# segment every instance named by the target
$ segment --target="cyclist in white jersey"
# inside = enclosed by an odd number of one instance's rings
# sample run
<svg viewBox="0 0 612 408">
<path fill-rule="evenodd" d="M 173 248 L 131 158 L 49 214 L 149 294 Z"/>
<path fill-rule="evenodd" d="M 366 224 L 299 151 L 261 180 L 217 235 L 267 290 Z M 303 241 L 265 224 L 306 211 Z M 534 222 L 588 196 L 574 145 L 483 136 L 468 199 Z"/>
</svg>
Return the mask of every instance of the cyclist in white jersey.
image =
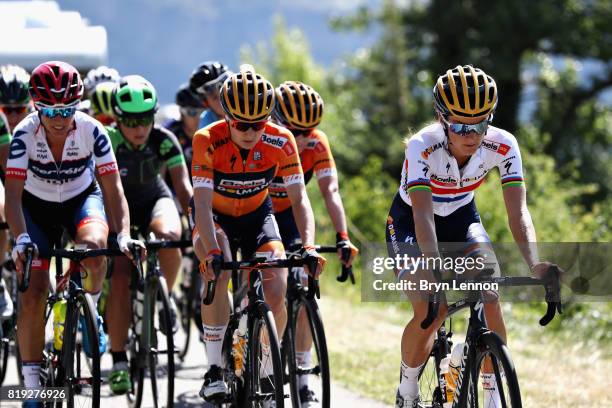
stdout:
<svg viewBox="0 0 612 408">
<path fill-rule="evenodd" d="M 508 132 L 490 125 L 497 105 L 497 89 L 494 80 L 480 69 L 468 65 L 455 67 L 439 77 L 433 90 L 437 123 L 429 125 L 406 141 L 406 156 L 402 171 L 401 184 L 388 216 L 386 232 L 388 249 L 391 256 L 405 255 L 439 258 L 438 242 L 451 242 L 464 243 L 466 253 L 475 249 L 492 253 L 489 237 L 483 227 L 474 200 L 474 191 L 483 181 L 487 173 L 495 167 L 499 168 L 510 229 L 531 271 L 537 276 L 542 276 L 552 264 L 540 261 L 535 247 L 526 243 L 536 243 L 535 229 L 526 204 L 526 192 L 523 180 L 521 157 L 516 139 Z M 406 291 L 415 313 L 403 332 L 401 347 L 402 355 L 400 384 L 396 396 L 396 408 L 412 408 L 421 407 L 418 384 L 418 375 L 431 350 L 435 333 L 442 323 L 446 313 L 446 306 L 442 304 L 437 318 L 427 330 L 421 329 L 420 324 L 426 316 L 428 303 L 424 293 Z M 485 314 L 489 328 L 506 340 L 506 332 L 496 292 L 486 293 Z M 500 397 L 488 368 L 485 364 L 482 383 L 493 384 L 484 391 L 485 407 L 501 407 Z M 412 279 L 425 271 L 397 270 L 398 279 Z"/>
<path fill-rule="evenodd" d="M 14 130 L 9 152 L 6 175 L 7 220 L 17 241 L 12 253 L 19 273 L 23 270 L 24 250 L 27 244 L 34 244 L 38 255 L 34 263 L 29 288 L 20 298 L 18 322 L 18 341 L 23 364 L 23 374 L 26 387 L 38 387 L 44 339 L 43 315 L 48 291 L 49 251 L 64 227 L 78 244 L 85 244 L 91 249 L 106 247 L 108 228 L 102 197 L 103 192 L 110 206 L 111 226 L 121 232 L 117 238 L 120 249 L 129 255 L 129 213 L 111 144 L 103 126 L 96 120 L 76 110 L 83 93 L 83 85 L 78 71 L 66 62 L 50 61 L 38 66 L 32 73 L 30 80 L 30 93 L 37 111 L 27 116 Z M 104 256 L 82 262 L 89 275 L 82 285 L 97 302 L 106 270 Z M 104 352 L 106 340 L 102 327 L 102 320 L 98 316 L 98 328 L 100 332 L 100 351 Z M 96 172 L 99 177 L 102 192 L 96 181 Z M 27 401 L 32 406 L 42 406 L 33 401 Z"/>
</svg>

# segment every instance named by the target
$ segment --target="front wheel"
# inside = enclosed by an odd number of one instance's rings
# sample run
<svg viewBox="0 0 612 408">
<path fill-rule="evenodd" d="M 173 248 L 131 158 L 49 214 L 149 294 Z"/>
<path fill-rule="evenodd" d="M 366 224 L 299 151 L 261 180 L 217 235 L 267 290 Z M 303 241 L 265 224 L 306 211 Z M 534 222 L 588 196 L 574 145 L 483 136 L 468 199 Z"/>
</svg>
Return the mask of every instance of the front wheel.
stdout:
<svg viewBox="0 0 612 408">
<path fill-rule="evenodd" d="M 288 313 L 290 314 L 285 338 L 286 342 L 283 346 L 283 350 L 286 354 L 289 369 L 288 378 L 290 385 L 292 404 L 294 408 L 299 408 L 308 402 L 315 403 L 322 408 L 330 408 L 330 379 L 329 362 L 325 334 L 319 308 L 315 301 L 300 297 L 289 305 Z"/>
<path fill-rule="evenodd" d="M 467 402 L 465 406 L 472 408 L 486 408 L 490 406 L 509 408 L 521 408 L 522 405 L 519 386 L 515 368 L 510 356 L 509 350 L 498 335 L 492 332 L 488 332 L 480 336 L 477 347 L 475 362 L 468 381 L 467 394 L 460 399 Z M 483 379 L 483 371 L 490 374 L 488 379 Z"/>
<path fill-rule="evenodd" d="M 274 406 L 278 408 L 284 408 L 283 371 L 279 344 L 274 317 L 269 308 L 264 302 L 255 307 L 258 307 L 251 319 L 249 327 L 249 337 L 248 373 L 249 377 L 248 390 L 250 407 L 259 408 Z"/>
</svg>

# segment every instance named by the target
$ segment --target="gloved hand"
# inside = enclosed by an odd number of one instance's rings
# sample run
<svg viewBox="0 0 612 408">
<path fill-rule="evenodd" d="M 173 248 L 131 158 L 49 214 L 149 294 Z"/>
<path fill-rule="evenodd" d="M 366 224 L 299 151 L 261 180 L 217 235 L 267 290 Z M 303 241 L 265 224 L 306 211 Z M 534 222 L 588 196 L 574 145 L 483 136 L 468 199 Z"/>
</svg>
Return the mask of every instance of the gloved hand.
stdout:
<svg viewBox="0 0 612 408">
<path fill-rule="evenodd" d="M 326 259 L 322 256 L 315 250 L 314 246 L 308 245 L 304 245 L 301 249 L 299 254 L 302 258 L 306 260 L 309 258 L 313 257 L 317 259 L 317 266 L 316 271 L 311 271 L 307 263 L 304 266 L 307 272 L 317 280 L 321 273 L 326 263 Z"/>
<path fill-rule="evenodd" d="M 200 264 L 200 270 L 204 277 L 208 281 L 216 279 L 214 269 L 221 266 L 224 259 L 222 252 L 218 249 L 214 249 L 209 251 L 203 264 Z"/>
<path fill-rule="evenodd" d="M 129 258 L 133 260 L 133 256 L 131 250 L 132 246 L 136 247 L 140 247 L 142 252 L 141 257 L 146 253 L 146 249 L 145 244 L 141 241 L 132 239 L 128 233 L 122 232 L 117 235 L 117 243 L 120 250 Z"/>
<path fill-rule="evenodd" d="M 338 250 L 338 256 L 340 261 L 344 266 L 349 267 L 351 266 L 354 259 L 359 252 L 358 248 L 353 245 L 350 240 L 346 232 L 341 232 L 336 234 L 336 247 Z M 348 260 L 343 253 L 348 249 L 350 251 Z"/>
<path fill-rule="evenodd" d="M 38 250 L 36 244 L 32 242 L 30 237 L 28 233 L 21 233 L 17 238 L 11 254 L 12 258 L 15 263 L 17 271 L 21 272 L 23 268 L 23 263 L 25 260 L 25 251 L 28 246 L 32 246 L 34 250 L 33 257 L 34 258 L 38 257 Z"/>
</svg>

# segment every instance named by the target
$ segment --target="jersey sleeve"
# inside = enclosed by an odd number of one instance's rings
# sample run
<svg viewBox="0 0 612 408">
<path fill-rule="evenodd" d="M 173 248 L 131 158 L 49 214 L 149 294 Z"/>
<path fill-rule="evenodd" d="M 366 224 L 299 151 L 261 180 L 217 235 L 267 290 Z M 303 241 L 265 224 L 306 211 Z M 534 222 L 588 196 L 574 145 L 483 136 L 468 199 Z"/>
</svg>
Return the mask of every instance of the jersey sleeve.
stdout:
<svg viewBox="0 0 612 408">
<path fill-rule="evenodd" d="M 515 137 L 508 133 L 504 141 L 498 143 L 497 152 L 500 156 L 500 160 L 498 164 L 498 168 L 500 173 L 502 188 L 525 185 L 524 184 L 522 165 L 522 161 L 518 143 Z"/>
<path fill-rule="evenodd" d="M 8 121 L 5 115 L 1 112 L 0 113 L 0 146 L 3 146 L 9 144 L 11 140 L 10 130 L 8 126 Z"/>
<path fill-rule="evenodd" d="M 279 169 L 277 176 L 283 178 L 284 186 L 286 187 L 293 184 L 304 183 L 304 177 L 296 143 L 292 135 L 289 135 L 288 139 L 280 151 L 281 158 L 279 162 Z"/>
<path fill-rule="evenodd" d="M 194 136 L 192 146 L 193 146 L 192 169 L 192 183 L 194 188 L 204 188 L 213 189 L 214 187 L 213 174 L 213 147 L 211 143 L 211 136 L 208 129 L 200 129 Z"/>
<path fill-rule="evenodd" d="M 403 175 L 402 180 L 402 187 L 407 194 L 412 191 L 423 190 L 431 191 L 430 174 L 430 164 L 429 159 L 430 153 L 423 142 L 417 138 L 413 137 L 408 141 L 405 152 L 405 157 L 404 166 L 402 170 Z"/>
<path fill-rule="evenodd" d="M 28 145 L 32 143 L 32 135 L 18 126 L 16 129 L 10 144 L 6 170 L 6 178 L 15 178 L 25 180 L 27 177 L 27 170 L 29 162 Z"/>
<path fill-rule="evenodd" d="M 106 130 L 100 123 L 94 123 L 92 127 L 92 144 L 91 149 L 93 153 L 93 157 L 97 171 L 100 176 L 103 176 L 119 172 L 115 156 L 110 139 Z"/>
<path fill-rule="evenodd" d="M 317 137 L 317 143 L 314 149 L 314 163 L 313 168 L 317 179 L 319 179 L 332 176 L 336 174 L 336 167 L 327 136 L 322 132 L 318 132 Z"/>
<path fill-rule="evenodd" d="M 185 163 L 185 159 L 183 154 L 182 149 L 175 135 L 171 132 L 165 129 L 162 129 L 163 140 L 161 142 L 159 146 L 159 152 L 161 159 L 165 162 L 168 169 L 178 166 Z"/>
</svg>

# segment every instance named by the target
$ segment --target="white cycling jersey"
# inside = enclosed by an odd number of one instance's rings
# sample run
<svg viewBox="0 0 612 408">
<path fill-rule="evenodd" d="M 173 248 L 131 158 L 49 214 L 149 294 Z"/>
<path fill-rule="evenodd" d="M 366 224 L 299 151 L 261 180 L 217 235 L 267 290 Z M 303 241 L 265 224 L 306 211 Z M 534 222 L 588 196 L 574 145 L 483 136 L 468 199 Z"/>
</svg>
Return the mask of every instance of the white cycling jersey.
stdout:
<svg viewBox="0 0 612 408">
<path fill-rule="evenodd" d="M 49 147 L 44 129 L 36 112 L 30 114 L 18 124 L 13 133 L 5 177 L 25 179 L 25 190 L 42 200 L 54 202 L 63 202 L 76 196 L 88 188 L 95 179 L 94 167 L 100 176 L 117 172 L 117 163 L 112 148 L 110 140 L 102 124 L 84 113 L 76 111 L 74 119 L 74 126 L 67 136 L 64 146 L 61 162 L 56 163 Z"/>
<path fill-rule="evenodd" d="M 432 194 L 434 214 L 445 217 L 470 202 L 474 196 L 473 192 L 483 181 L 488 172 L 496 166 L 500 171 L 502 187 L 514 186 L 523 184 L 522 164 L 518 144 L 514 136 L 508 132 L 490 125 L 481 145 L 464 166 L 460 169 L 456 160 L 447 148 L 447 138 L 439 122 L 426 127 L 410 138 L 407 143 L 399 193 L 402 198 L 407 204 L 412 205 L 408 192 L 421 189 L 430 190 Z"/>
</svg>

